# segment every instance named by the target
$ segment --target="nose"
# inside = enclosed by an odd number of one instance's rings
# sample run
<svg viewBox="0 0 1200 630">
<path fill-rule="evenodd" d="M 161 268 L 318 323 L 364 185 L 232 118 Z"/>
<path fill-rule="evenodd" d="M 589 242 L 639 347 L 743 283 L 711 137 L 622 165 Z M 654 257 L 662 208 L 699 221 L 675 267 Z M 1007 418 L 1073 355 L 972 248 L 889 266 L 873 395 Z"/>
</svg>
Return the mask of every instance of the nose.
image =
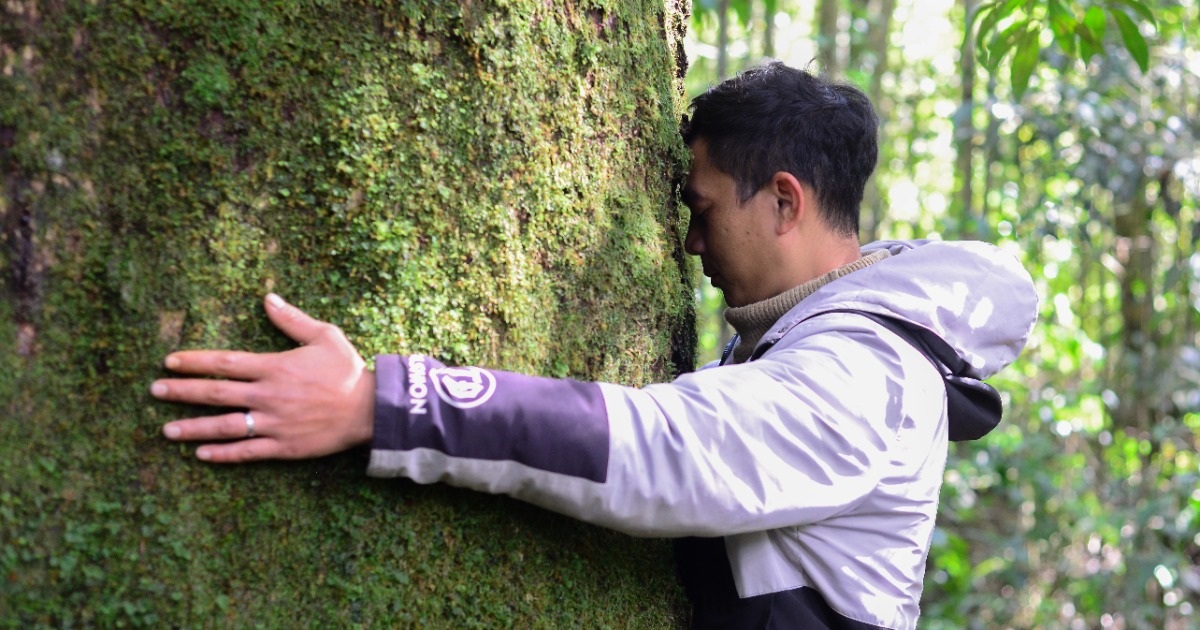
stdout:
<svg viewBox="0 0 1200 630">
<path fill-rule="evenodd" d="M 685 239 L 685 251 L 692 255 L 701 255 L 704 251 L 704 240 L 701 231 L 698 227 L 694 217 L 689 223 L 688 230 Z"/>
</svg>

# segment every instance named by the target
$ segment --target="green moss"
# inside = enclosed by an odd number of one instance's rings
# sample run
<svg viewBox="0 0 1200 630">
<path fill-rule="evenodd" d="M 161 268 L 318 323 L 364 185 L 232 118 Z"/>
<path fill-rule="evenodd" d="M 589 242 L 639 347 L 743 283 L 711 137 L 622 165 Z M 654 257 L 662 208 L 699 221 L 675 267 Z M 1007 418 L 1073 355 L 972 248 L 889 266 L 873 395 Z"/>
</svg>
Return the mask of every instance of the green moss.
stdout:
<svg viewBox="0 0 1200 630">
<path fill-rule="evenodd" d="M 163 420 L 206 411 L 156 403 L 144 393 L 164 353 L 186 347 L 283 348 L 289 343 L 260 316 L 260 295 L 271 289 L 344 328 L 364 353 L 423 351 L 448 360 L 537 373 L 640 384 L 691 367 L 689 269 L 680 250 L 681 221 L 670 188 L 685 158 L 677 134 L 679 88 L 673 43 L 681 18 L 652 3 L 511 1 L 486 6 L 473 3 L 116 2 L 49 7 L 10 2 L 0 26 L 0 102 L 0 225 L 6 245 L 0 264 L 0 409 L 9 420 L 0 429 L 0 626 L 388 625 L 475 627 L 662 627 L 678 623 L 679 602 L 665 542 L 634 541 L 508 500 L 444 488 L 365 480 L 361 453 L 304 463 L 213 469 L 157 435 Z"/>
</svg>

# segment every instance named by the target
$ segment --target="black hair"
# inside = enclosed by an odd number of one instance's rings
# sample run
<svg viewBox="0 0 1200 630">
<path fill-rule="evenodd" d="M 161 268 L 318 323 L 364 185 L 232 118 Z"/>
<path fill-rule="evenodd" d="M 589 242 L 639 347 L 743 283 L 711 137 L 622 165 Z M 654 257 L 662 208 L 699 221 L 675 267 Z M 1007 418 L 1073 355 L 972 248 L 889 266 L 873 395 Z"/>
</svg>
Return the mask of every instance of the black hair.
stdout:
<svg viewBox="0 0 1200 630">
<path fill-rule="evenodd" d="M 840 234 L 857 236 L 860 206 L 866 184 L 878 160 L 877 117 L 867 95 L 851 85 L 833 82 L 776 61 L 748 70 L 713 87 L 691 101 L 691 115 L 684 122 L 681 133 L 688 146 L 700 139 L 706 140 L 708 158 L 715 167 L 735 179 L 741 203 L 747 201 L 779 171 L 787 172 L 814 188 L 825 223 Z"/>
</svg>

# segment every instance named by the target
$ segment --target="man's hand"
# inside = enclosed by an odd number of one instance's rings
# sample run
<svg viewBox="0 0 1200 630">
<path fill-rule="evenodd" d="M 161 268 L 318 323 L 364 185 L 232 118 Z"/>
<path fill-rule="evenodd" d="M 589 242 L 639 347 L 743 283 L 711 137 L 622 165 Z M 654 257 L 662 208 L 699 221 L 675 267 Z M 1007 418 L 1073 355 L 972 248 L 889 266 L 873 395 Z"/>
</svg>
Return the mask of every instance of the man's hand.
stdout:
<svg viewBox="0 0 1200 630">
<path fill-rule="evenodd" d="M 197 450 L 197 458 L 216 463 L 234 463 L 266 459 L 298 459 L 325 456 L 372 440 L 375 380 L 358 353 L 338 327 L 314 319 L 271 293 L 265 299 L 266 313 L 274 325 L 301 345 L 287 352 L 266 354 L 229 351 L 183 351 L 170 354 L 165 360 L 166 368 L 184 374 L 219 377 L 230 380 L 200 379 L 162 379 L 151 385 L 152 396 L 165 400 L 204 405 L 241 408 L 247 411 L 174 421 L 164 425 L 163 433 L 170 440 L 203 442 L 237 440 L 233 442 L 203 444 Z"/>
</svg>

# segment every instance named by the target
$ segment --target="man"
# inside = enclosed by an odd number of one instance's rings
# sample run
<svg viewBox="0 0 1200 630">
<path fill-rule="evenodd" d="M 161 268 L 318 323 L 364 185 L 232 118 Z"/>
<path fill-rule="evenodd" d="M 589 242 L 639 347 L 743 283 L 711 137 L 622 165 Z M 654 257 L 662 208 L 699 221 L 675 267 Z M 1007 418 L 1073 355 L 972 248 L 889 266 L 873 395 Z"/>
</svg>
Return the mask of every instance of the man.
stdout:
<svg viewBox="0 0 1200 630">
<path fill-rule="evenodd" d="M 730 306 L 726 316 L 740 334 L 723 364 L 643 389 L 534 377 L 468 367 L 451 369 L 426 356 L 379 356 L 373 374 L 341 332 L 268 295 L 267 315 L 302 346 L 279 355 L 190 350 L 169 355 L 165 366 L 180 373 L 221 376 L 231 380 L 166 379 L 153 384 L 152 393 L 162 399 L 249 409 L 238 413 L 170 422 L 163 429 L 170 440 L 244 440 L 199 446 L 198 458 L 215 463 L 319 456 L 370 442 L 369 475 L 447 483 L 507 495 L 635 535 L 676 537 L 681 576 L 694 605 L 695 628 L 914 628 L 947 451 L 946 389 L 940 374 L 912 344 L 856 310 L 898 317 L 934 332 L 953 346 L 979 377 L 990 375 L 1017 357 L 1032 326 L 1037 300 L 1030 278 L 1011 257 L 981 243 L 882 243 L 858 247 L 858 205 L 876 160 L 876 116 L 860 91 L 773 62 L 720 84 L 695 100 L 684 134 L 694 156 L 683 199 L 693 212 L 686 241 Z"/>
</svg>

